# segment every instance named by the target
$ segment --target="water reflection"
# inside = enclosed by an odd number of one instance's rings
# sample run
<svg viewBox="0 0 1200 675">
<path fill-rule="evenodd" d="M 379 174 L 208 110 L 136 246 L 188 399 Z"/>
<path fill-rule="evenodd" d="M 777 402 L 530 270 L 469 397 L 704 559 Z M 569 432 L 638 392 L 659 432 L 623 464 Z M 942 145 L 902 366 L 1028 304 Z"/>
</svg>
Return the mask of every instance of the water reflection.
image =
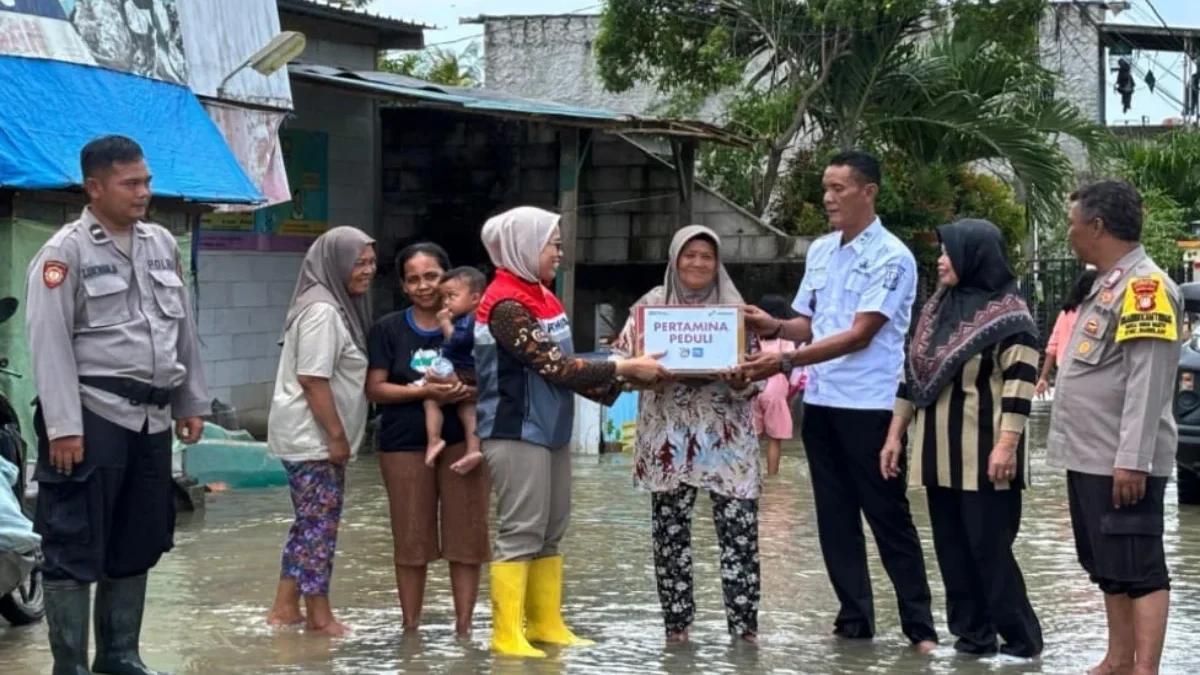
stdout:
<svg viewBox="0 0 1200 675">
<path fill-rule="evenodd" d="M 1102 658 L 1106 632 L 1101 598 L 1075 563 L 1063 479 L 1044 465 L 1044 452 L 1034 452 L 1036 488 L 1027 495 L 1025 517 L 1017 551 L 1046 634 L 1046 652 L 1041 662 L 958 657 L 947 644 L 930 658 L 911 653 L 899 628 L 894 596 L 872 550 L 879 634 L 874 642 L 845 643 L 830 637 L 836 605 L 822 566 L 806 470 L 801 454 L 792 448 L 778 477 L 768 479 L 761 508 L 763 591 L 759 649 L 731 642 L 725 631 L 716 542 L 707 504 L 697 504 L 694 534 L 697 616 L 692 645 L 664 647 L 652 566 L 648 496 L 632 492 L 624 458 L 576 462 L 575 519 L 564 548 L 567 554 L 566 611 L 578 632 L 599 641 L 595 648 L 552 653 L 547 662 L 496 661 L 486 651 L 489 632 L 486 602 L 480 604 L 477 637 L 464 643 L 454 639 L 452 606 L 444 567 L 431 570 L 423 634 L 403 635 L 393 578 L 386 500 L 373 457 L 364 457 L 349 470 L 349 489 L 332 599 L 356 634 L 342 641 L 311 637 L 295 630 L 270 631 L 263 623 L 278 573 L 280 547 L 289 521 L 289 500 L 282 489 L 214 495 L 206 513 L 180 524 L 176 548 L 152 578 L 143 644 L 147 662 L 183 674 L 240 673 L 532 673 L 829 673 L 1079 673 Z M 1168 490 L 1166 545 L 1175 586 L 1163 673 L 1193 673 L 1200 662 L 1200 646 L 1193 637 L 1200 628 L 1200 509 L 1178 510 L 1173 488 Z M 5 673 L 48 673 L 50 659 L 43 626 L 0 630 L 0 662 Z M 923 492 L 913 492 L 913 508 L 925 543 L 939 626 L 945 639 L 942 591 L 930 540 Z M 1030 438 L 1044 439 L 1047 417 L 1040 410 L 1031 421 Z"/>
</svg>

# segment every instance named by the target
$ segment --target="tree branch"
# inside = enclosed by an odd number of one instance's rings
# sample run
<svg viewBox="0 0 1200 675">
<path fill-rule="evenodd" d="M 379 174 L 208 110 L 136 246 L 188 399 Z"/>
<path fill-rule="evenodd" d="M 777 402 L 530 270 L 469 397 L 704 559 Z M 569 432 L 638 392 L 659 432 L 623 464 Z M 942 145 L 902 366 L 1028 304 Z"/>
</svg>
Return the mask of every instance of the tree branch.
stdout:
<svg viewBox="0 0 1200 675">
<path fill-rule="evenodd" d="M 777 135 L 771 143 L 763 176 L 760 194 L 755 196 L 755 206 L 760 216 L 765 212 L 776 184 L 783 155 L 803 126 L 808 113 L 811 100 L 830 78 L 835 63 L 850 52 L 844 48 L 844 36 L 838 29 L 829 40 L 822 39 L 821 44 L 822 53 L 820 70 L 816 79 L 802 91 L 791 121 L 781 134 Z"/>
</svg>

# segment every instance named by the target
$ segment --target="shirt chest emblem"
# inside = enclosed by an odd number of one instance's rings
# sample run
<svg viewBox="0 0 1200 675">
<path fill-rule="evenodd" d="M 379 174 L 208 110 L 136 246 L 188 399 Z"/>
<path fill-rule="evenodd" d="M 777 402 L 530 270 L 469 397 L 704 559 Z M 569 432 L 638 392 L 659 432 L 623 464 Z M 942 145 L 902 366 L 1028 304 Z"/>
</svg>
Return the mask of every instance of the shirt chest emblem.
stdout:
<svg viewBox="0 0 1200 675">
<path fill-rule="evenodd" d="M 409 364 L 411 369 L 419 373 L 425 373 L 431 365 L 433 361 L 439 354 L 438 350 L 428 349 L 418 349 L 413 351 Z"/>
</svg>

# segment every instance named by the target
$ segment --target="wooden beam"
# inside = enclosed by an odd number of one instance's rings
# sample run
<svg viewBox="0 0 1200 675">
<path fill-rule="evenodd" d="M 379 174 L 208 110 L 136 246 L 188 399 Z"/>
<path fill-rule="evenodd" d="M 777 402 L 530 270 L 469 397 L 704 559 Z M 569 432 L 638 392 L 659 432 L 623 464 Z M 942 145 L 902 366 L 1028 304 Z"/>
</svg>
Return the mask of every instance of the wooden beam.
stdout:
<svg viewBox="0 0 1200 675">
<path fill-rule="evenodd" d="M 673 155 L 679 192 L 678 226 L 682 227 L 692 224 L 694 207 L 694 182 L 696 147 L 696 142 L 691 139 L 677 139 L 671 141 Z"/>
<path fill-rule="evenodd" d="M 574 321 L 574 307 L 578 230 L 578 193 L 581 152 L 580 147 L 580 130 L 576 128 L 564 128 L 559 131 L 560 156 L 559 161 L 559 209 L 561 214 L 560 225 L 563 253 L 557 277 L 556 292 L 567 314 L 569 320 Z"/>
</svg>

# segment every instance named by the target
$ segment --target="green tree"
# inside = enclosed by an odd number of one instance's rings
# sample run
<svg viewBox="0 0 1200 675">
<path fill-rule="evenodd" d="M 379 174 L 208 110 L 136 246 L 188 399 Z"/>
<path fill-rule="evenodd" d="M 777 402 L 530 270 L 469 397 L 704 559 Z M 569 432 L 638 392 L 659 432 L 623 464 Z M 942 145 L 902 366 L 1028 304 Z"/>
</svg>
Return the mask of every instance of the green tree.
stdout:
<svg viewBox="0 0 1200 675">
<path fill-rule="evenodd" d="M 482 80 L 478 44 L 473 43 L 459 53 L 436 47 L 422 52 L 406 52 L 396 56 L 382 56 L 379 63 L 380 70 L 409 76 L 439 84 L 462 87 L 472 87 L 479 86 Z"/>
<path fill-rule="evenodd" d="M 1074 169 L 1057 145 L 1059 135 L 1076 136 L 1089 150 L 1100 150 L 1104 132 L 1067 103 L 1044 95 L 1055 79 L 1036 62 L 1036 26 L 1044 0 L 998 0 L 977 5 L 967 0 L 740 0 L 608 0 L 596 46 L 600 74 L 608 88 L 618 92 L 646 80 L 677 99 L 680 111 L 720 92 L 727 99 L 727 124 L 760 141 L 752 152 L 708 147 L 701 158 L 704 178 L 760 215 L 769 209 L 787 150 L 799 146 L 863 147 L 904 153 L 923 163 L 960 164 L 989 160 L 1005 163 L 1025 186 L 1029 203 L 1036 213 L 1052 213 L 1073 179 Z"/>
<path fill-rule="evenodd" d="M 1183 217 L 1191 220 L 1200 218 L 1200 132 L 1185 129 L 1148 139 L 1134 139 L 1117 142 L 1113 160 L 1118 174 L 1142 190 L 1157 190 L 1172 199 L 1183 211 Z"/>
</svg>

